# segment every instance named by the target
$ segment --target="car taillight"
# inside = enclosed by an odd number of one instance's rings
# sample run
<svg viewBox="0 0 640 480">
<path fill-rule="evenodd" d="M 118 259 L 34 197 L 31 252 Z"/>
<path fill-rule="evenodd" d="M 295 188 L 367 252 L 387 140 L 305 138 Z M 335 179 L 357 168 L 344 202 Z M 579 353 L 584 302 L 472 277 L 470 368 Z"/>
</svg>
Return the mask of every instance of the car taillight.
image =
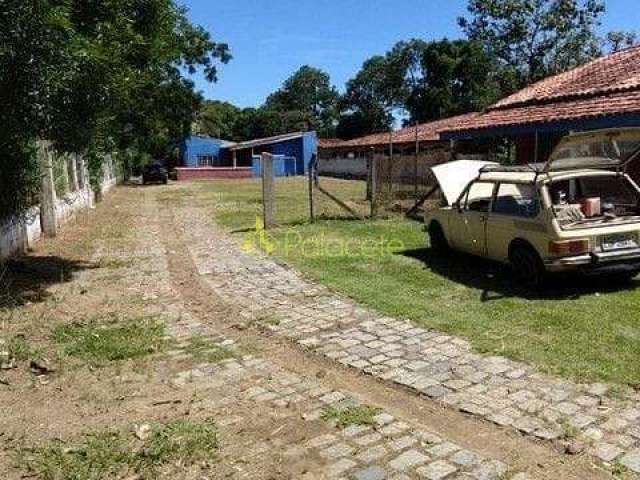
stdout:
<svg viewBox="0 0 640 480">
<path fill-rule="evenodd" d="M 549 244 L 549 250 L 551 254 L 558 255 L 564 255 L 579 254 L 588 253 L 590 250 L 590 241 L 587 239 L 579 239 L 577 240 L 555 241 L 551 241 Z"/>
</svg>

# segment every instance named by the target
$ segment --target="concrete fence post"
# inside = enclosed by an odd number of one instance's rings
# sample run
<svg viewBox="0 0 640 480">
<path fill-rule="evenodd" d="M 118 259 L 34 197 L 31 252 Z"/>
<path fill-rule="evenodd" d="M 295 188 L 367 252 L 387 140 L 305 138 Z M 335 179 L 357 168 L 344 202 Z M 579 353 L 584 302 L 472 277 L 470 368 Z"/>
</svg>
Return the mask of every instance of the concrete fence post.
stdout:
<svg viewBox="0 0 640 480">
<path fill-rule="evenodd" d="M 57 160 L 61 162 L 62 172 L 62 192 L 57 192 L 63 197 L 67 194 L 72 190 L 69 174 L 68 156 L 65 156 Z"/>
<path fill-rule="evenodd" d="M 78 165 L 77 169 L 79 178 L 80 188 L 84 191 L 87 196 L 87 203 L 89 208 L 92 208 L 94 204 L 93 191 L 90 182 L 88 168 L 84 156 L 79 154 L 77 157 Z"/>
<path fill-rule="evenodd" d="M 42 230 L 44 234 L 51 237 L 55 237 L 57 233 L 56 202 L 56 197 L 53 167 L 53 157 L 50 142 L 38 141 L 38 157 L 41 173 L 40 204 L 40 213 Z"/>
<path fill-rule="evenodd" d="M 77 154 L 71 154 L 67 157 L 69 176 L 70 174 L 70 191 L 74 192 L 78 191 L 80 187 L 79 182 L 77 168 Z"/>
<path fill-rule="evenodd" d="M 274 227 L 274 185 L 273 156 L 269 153 L 262 153 L 262 176 L 263 198 L 263 212 L 264 228 L 267 229 Z"/>
</svg>

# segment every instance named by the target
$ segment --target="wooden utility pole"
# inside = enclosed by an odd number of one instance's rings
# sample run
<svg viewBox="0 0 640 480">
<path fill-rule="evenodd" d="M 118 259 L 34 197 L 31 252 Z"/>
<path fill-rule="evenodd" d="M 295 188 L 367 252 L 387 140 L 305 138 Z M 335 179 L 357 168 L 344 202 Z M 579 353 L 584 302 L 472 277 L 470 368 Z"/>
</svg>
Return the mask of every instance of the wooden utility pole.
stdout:
<svg viewBox="0 0 640 480">
<path fill-rule="evenodd" d="M 418 166 L 419 158 L 420 147 L 419 140 L 419 124 L 416 119 L 415 130 L 415 152 L 414 175 L 414 195 L 417 197 L 419 189 L 418 177 L 419 171 L 419 164 Z"/>
<path fill-rule="evenodd" d="M 267 229 L 274 227 L 274 184 L 273 159 L 273 155 L 269 153 L 262 153 L 262 177 L 263 199 L 263 214 L 264 228 Z"/>
<path fill-rule="evenodd" d="M 315 222 L 314 195 L 316 165 L 318 159 L 316 153 L 312 157 L 309 167 L 308 178 L 308 186 L 309 204 L 310 222 L 313 223 Z"/>
<path fill-rule="evenodd" d="M 378 157 L 374 154 L 371 159 L 369 172 L 370 182 L 370 192 L 371 196 L 370 203 L 371 208 L 370 215 L 374 219 L 377 215 L 377 208 L 378 186 Z"/>
</svg>

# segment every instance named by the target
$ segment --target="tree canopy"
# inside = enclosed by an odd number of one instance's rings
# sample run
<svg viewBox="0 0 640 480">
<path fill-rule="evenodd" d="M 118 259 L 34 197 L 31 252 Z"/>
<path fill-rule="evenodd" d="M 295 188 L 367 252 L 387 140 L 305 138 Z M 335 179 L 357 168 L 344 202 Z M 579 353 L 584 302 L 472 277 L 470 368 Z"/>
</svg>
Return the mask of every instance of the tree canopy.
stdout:
<svg viewBox="0 0 640 480">
<path fill-rule="evenodd" d="M 599 24 L 599 20 L 605 9 L 604 0 L 469 0 L 468 9 L 469 17 L 459 17 L 459 24 L 470 40 L 479 41 L 486 49 L 487 53 L 498 60 L 502 69 L 503 89 L 509 92 L 553 74 L 564 71 L 588 61 L 601 53 L 599 37 L 596 30 Z"/>
<path fill-rule="evenodd" d="M 365 61 L 360 71 L 348 83 L 341 104 L 344 111 L 337 131 L 344 138 L 385 131 L 392 126 L 393 112 L 400 110 L 409 115 L 408 123 L 428 121 L 484 108 L 501 96 L 495 72 L 495 64 L 479 43 L 462 40 L 451 41 L 446 39 L 429 42 L 417 39 L 399 42 L 383 56 L 375 56 Z"/>
<path fill-rule="evenodd" d="M 203 104 L 198 114 L 196 130 L 199 133 L 203 133 L 217 138 L 228 139 L 233 139 L 235 135 L 234 126 L 241 116 L 242 110 L 234 105 L 228 102 L 213 100 L 206 100 Z"/>
<path fill-rule="evenodd" d="M 399 93 L 400 82 L 394 82 L 388 75 L 390 69 L 387 60 L 384 56 L 374 56 L 365 61 L 360 70 L 346 85 L 346 91 L 340 102 L 342 112 L 337 133 L 340 138 L 352 138 L 366 134 L 387 131 L 391 126 L 393 119 L 390 109 L 397 103 L 397 97 Z"/>
<path fill-rule="evenodd" d="M 330 76 L 322 70 L 306 65 L 295 72 L 283 83 L 282 87 L 267 98 L 264 108 L 280 113 L 285 117 L 284 121 L 300 125 L 297 129 L 304 130 L 313 129 L 318 131 L 321 136 L 331 135 L 335 128 L 339 95 L 335 88 L 331 85 Z"/>
<path fill-rule="evenodd" d="M 172 0 L 32 0 L 0 0 L 0 120 L 4 127 L 0 134 L 0 147 L 4 152 L 0 178 L 3 188 L 23 189 L 24 179 L 33 173 L 33 142 L 37 139 L 50 139 L 59 150 L 86 153 L 90 159 L 99 157 L 99 153 L 119 149 L 136 149 L 158 155 L 171 140 L 188 131 L 202 99 L 184 73 L 202 69 L 208 81 L 216 81 L 218 63 L 230 61 L 228 46 L 213 41 L 209 33 L 189 21 L 184 10 Z M 18 191 L 13 202 L 0 204 L 0 217 L 19 211 L 25 199 Z"/>
</svg>

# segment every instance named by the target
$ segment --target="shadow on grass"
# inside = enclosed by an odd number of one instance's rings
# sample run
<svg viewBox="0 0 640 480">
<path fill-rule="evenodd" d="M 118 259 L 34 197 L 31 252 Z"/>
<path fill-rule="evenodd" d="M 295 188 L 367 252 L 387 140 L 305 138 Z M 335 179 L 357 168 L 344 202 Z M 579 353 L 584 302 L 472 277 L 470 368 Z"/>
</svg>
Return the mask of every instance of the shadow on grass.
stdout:
<svg viewBox="0 0 640 480">
<path fill-rule="evenodd" d="M 34 303 L 43 301 L 50 296 L 48 288 L 52 285 L 71 281 L 75 272 L 99 268 L 99 265 L 87 262 L 71 260 L 55 256 L 27 256 L 0 262 L 0 308 L 13 308 L 23 305 L 28 302 Z"/>
<path fill-rule="evenodd" d="M 536 289 L 519 284 L 511 270 L 506 266 L 480 258 L 457 252 L 446 254 L 439 254 L 428 248 L 402 251 L 398 254 L 421 261 L 428 270 L 459 284 L 482 291 L 480 301 L 485 302 L 507 298 L 521 298 L 529 300 L 573 300 L 598 293 L 609 293 L 629 290 L 633 290 L 640 285 L 640 278 L 629 281 L 610 276 L 591 276 L 576 274 L 559 274 L 549 275 L 543 286 Z"/>
<path fill-rule="evenodd" d="M 276 223 L 276 225 L 272 228 L 277 229 L 301 227 L 304 227 L 324 222 L 361 222 L 364 220 L 350 216 L 343 216 L 337 215 L 333 216 L 323 215 L 318 215 L 314 223 L 312 223 L 307 219 L 294 220 L 287 222 Z M 232 234 L 247 233 L 256 232 L 256 226 L 248 227 L 235 229 L 230 232 Z M 258 218 L 262 218 L 260 214 Z"/>
</svg>

